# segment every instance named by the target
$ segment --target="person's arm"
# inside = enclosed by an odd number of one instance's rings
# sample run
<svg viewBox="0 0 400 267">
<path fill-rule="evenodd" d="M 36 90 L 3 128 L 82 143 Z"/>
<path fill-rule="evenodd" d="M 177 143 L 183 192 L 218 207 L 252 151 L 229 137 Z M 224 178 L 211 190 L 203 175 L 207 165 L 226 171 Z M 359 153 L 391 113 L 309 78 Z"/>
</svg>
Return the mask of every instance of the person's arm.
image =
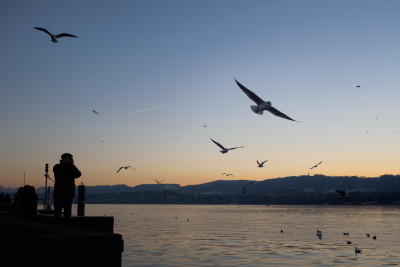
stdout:
<svg viewBox="0 0 400 267">
<path fill-rule="evenodd" d="M 81 175 L 81 173 L 78 168 L 74 165 L 72 165 L 72 172 L 73 176 L 75 179 L 80 177 Z"/>
</svg>

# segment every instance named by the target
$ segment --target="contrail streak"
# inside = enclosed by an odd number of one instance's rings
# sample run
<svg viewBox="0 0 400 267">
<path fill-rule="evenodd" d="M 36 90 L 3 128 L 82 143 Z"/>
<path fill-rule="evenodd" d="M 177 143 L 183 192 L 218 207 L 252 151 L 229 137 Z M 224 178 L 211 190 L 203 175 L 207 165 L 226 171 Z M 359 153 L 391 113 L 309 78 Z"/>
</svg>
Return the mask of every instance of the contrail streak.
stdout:
<svg viewBox="0 0 400 267">
<path fill-rule="evenodd" d="M 154 107 L 146 109 L 136 111 L 123 114 L 119 115 L 121 116 L 124 116 L 133 114 L 147 111 L 157 109 L 163 108 L 165 106 L 157 106 L 155 107 Z"/>
</svg>

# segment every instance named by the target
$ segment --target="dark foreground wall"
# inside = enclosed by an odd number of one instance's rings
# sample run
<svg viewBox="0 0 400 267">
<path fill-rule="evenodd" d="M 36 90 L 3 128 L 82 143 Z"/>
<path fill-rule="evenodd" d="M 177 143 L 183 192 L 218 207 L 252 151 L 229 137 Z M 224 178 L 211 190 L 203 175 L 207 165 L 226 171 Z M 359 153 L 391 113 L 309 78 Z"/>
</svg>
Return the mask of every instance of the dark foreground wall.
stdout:
<svg viewBox="0 0 400 267">
<path fill-rule="evenodd" d="M 31 267 L 64 266 L 73 267 L 77 266 L 87 267 L 91 266 L 102 267 L 120 267 L 123 248 L 123 241 L 121 235 L 112 233 L 113 217 L 76 217 L 56 220 L 52 217 L 21 218 L 0 214 L 0 266 L 27 266 Z M 79 228 L 81 222 L 83 228 Z M 90 227 L 92 221 L 93 227 Z"/>
</svg>

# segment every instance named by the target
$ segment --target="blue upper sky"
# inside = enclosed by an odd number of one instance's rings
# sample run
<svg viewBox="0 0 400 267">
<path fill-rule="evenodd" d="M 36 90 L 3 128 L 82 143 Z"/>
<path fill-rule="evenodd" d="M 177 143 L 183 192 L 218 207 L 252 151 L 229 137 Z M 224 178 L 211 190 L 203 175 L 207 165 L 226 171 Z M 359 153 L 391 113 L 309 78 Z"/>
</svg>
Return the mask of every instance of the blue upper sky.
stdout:
<svg viewBox="0 0 400 267">
<path fill-rule="evenodd" d="M 154 182 L 154 178 L 170 183 L 194 184 L 227 178 L 220 173 L 229 172 L 235 175 L 232 179 L 261 180 L 292 175 L 312 174 L 373 176 L 399 173 L 400 123 L 400 68 L 399 1 L 219 1 L 1 1 L 0 6 L 1 55 L 0 72 L 0 186 L 20 186 L 26 171 L 27 183 L 42 187 L 45 162 L 53 166 L 64 152 L 72 153 L 83 174 L 81 181 L 88 185 L 124 183 L 130 185 Z M 276 117 L 268 112 L 261 116 L 252 112 L 249 106 L 255 104 L 235 85 L 234 78 L 287 115 L 301 122 L 297 123 Z M 78 39 L 65 37 L 53 44 L 48 35 L 32 28 L 43 27 L 56 34 L 63 32 L 78 35 Z M 209 137 L 228 147 L 246 146 L 222 155 Z M 123 165 L 133 165 L 138 171 L 128 170 L 116 174 L 116 170 Z M 256 160 L 268 160 L 264 169 L 257 168 Z M 322 160 L 322 164 L 312 171 L 308 169 Z M 161 106 L 156 109 L 130 114 L 136 111 Z M 94 108 L 100 115 L 89 110 Z"/>
</svg>

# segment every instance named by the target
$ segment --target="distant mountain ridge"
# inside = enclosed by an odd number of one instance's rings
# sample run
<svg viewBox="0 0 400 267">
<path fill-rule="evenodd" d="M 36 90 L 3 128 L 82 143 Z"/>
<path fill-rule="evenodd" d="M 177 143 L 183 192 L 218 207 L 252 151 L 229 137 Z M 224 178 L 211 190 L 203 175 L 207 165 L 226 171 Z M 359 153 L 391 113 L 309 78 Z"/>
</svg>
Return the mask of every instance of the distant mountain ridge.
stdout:
<svg viewBox="0 0 400 267">
<path fill-rule="evenodd" d="M 246 188 L 246 195 L 269 194 L 282 194 L 298 192 L 313 193 L 326 193 L 335 192 L 336 189 L 343 190 L 350 192 L 400 192 L 400 175 L 384 175 L 374 178 L 368 178 L 353 176 L 350 177 L 346 176 L 334 177 L 317 174 L 313 176 L 296 176 L 281 178 L 269 179 L 262 181 L 255 181 Z M 216 181 L 195 185 L 180 186 L 179 184 L 143 184 L 131 187 L 124 184 L 110 185 L 86 186 L 86 195 L 94 194 L 98 195 L 107 194 L 145 192 L 156 192 L 169 191 L 181 194 L 206 195 L 216 195 L 220 196 L 235 195 L 242 195 L 244 185 L 252 180 L 218 180 Z M 15 188 L 7 188 L 0 186 L 0 193 L 14 193 L 19 189 Z M 37 194 L 43 194 L 44 187 L 36 188 Z"/>
</svg>

